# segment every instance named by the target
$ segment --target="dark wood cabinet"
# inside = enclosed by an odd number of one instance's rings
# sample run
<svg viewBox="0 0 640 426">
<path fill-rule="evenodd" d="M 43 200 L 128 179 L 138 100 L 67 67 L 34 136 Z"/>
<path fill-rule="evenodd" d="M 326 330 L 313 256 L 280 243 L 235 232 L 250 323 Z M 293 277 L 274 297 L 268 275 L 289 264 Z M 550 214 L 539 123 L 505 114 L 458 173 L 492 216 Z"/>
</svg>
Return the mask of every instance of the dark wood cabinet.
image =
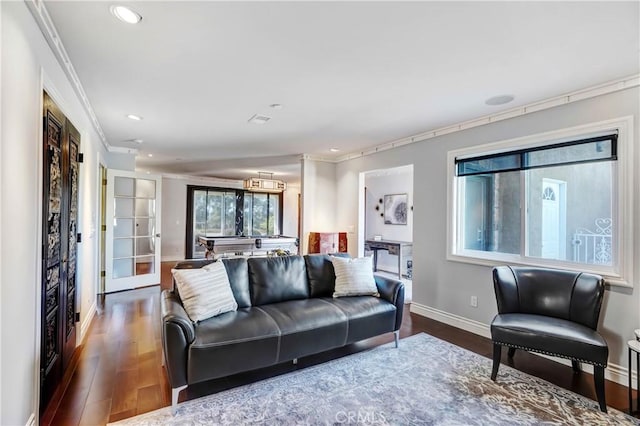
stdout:
<svg viewBox="0 0 640 426">
<path fill-rule="evenodd" d="M 309 232 L 309 242 L 308 253 L 312 254 L 315 253 L 325 254 L 338 252 L 345 253 L 348 251 L 347 240 L 347 232 L 332 232 L 328 233 L 320 232 Z"/>
</svg>

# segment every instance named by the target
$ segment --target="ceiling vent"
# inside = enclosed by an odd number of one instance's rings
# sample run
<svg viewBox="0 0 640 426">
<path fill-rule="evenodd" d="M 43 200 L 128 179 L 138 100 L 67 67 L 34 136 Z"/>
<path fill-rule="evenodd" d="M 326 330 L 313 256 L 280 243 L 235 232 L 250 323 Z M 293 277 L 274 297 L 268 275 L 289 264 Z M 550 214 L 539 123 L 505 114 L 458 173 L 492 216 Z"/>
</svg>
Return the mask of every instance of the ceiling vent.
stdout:
<svg viewBox="0 0 640 426">
<path fill-rule="evenodd" d="M 273 173 L 259 172 L 259 176 L 257 178 L 255 177 L 248 178 L 243 181 L 243 189 L 253 192 L 265 192 L 278 193 L 283 192 L 286 188 L 286 184 L 284 181 L 273 179 Z"/>
<path fill-rule="evenodd" d="M 255 115 L 251 117 L 248 121 L 249 123 L 258 124 L 264 124 L 268 122 L 268 121 L 272 118 L 267 116 L 256 114 Z"/>
</svg>

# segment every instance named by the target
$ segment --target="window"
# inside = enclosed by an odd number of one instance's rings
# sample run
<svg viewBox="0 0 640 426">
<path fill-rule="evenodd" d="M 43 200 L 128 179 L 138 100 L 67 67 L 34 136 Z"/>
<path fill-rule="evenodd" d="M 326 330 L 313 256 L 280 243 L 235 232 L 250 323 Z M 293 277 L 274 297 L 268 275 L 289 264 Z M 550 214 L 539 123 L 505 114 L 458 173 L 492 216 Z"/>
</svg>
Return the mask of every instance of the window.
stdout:
<svg viewBox="0 0 640 426">
<path fill-rule="evenodd" d="M 221 188 L 193 186 L 188 185 L 187 190 L 187 258 L 203 258 L 206 250 L 198 243 L 198 237 L 202 235 L 213 236 L 233 236 L 237 235 L 254 236 L 268 236 L 280 234 L 282 219 L 282 194 L 256 193 L 242 190 Z"/>
<path fill-rule="evenodd" d="M 453 260 L 470 261 L 474 263 L 494 264 L 498 262 L 571 268 L 594 272 L 623 283 L 630 272 L 624 256 L 630 248 L 623 239 L 626 216 L 623 206 L 626 184 L 623 161 L 618 161 L 620 144 L 619 129 L 611 128 L 596 133 L 576 132 L 570 137 L 550 134 L 449 153 L 450 169 L 452 173 L 449 258 Z"/>
<path fill-rule="evenodd" d="M 280 202 L 281 195 L 268 193 L 254 193 L 246 192 L 244 198 L 244 234 L 247 235 L 259 236 L 276 235 L 280 234 Z"/>
</svg>

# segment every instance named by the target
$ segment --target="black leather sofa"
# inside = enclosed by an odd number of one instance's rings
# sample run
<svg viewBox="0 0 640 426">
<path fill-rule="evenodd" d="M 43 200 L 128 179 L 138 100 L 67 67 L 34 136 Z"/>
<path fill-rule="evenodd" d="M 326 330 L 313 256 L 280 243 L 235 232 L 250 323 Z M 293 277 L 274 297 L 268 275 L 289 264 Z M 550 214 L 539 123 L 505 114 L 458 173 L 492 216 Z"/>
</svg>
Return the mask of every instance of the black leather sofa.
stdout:
<svg viewBox="0 0 640 426">
<path fill-rule="evenodd" d="M 289 361 L 297 362 L 298 358 L 324 351 L 388 332 L 393 332 L 397 348 L 404 303 L 404 285 L 399 281 L 376 276 L 376 283 L 381 297 L 361 296 L 333 298 L 335 278 L 332 262 L 326 254 L 300 256 L 237 258 L 223 259 L 239 309 L 194 324 L 186 314 L 176 288 L 162 291 L 161 303 L 164 361 L 172 391 L 172 409 L 175 414 L 179 392 L 192 384 Z M 209 259 L 178 262 L 175 268 L 198 268 L 212 262 Z"/>
</svg>

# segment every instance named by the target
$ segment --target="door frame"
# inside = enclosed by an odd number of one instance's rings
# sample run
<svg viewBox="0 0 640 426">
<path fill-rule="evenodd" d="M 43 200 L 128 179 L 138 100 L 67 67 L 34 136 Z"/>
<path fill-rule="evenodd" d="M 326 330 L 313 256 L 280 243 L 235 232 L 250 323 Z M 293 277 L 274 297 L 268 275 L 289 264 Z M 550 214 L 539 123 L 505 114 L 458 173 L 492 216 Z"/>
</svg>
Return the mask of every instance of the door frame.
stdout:
<svg viewBox="0 0 640 426">
<path fill-rule="evenodd" d="M 96 228 L 97 236 L 97 246 L 95 259 L 96 271 L 97 272 L 94 290 L 97 295 L 104 294 L 104 290 L 101 286 L 101 259 L 106 256 L 106 242 L 105 244 L 104 251 L 101 243 L 102 233 L 102 225 L 106 226 L 106 214 L 104 224 L 102 220 L 102 212 L 104 208 L 106 211 L 106 198 L 103 204 L 102 195 L 103 188 L 102 181 L 102 169 L 104 169 L 104 179 L 106 179 L 106 173 L 107 167 L 103 158 L 100 152 L 97 153 L 96 182 L 96 202 L 97 224 Z M 105 190 L 105 199 L 106 197 L 106 188 Z"/>
</svg>

